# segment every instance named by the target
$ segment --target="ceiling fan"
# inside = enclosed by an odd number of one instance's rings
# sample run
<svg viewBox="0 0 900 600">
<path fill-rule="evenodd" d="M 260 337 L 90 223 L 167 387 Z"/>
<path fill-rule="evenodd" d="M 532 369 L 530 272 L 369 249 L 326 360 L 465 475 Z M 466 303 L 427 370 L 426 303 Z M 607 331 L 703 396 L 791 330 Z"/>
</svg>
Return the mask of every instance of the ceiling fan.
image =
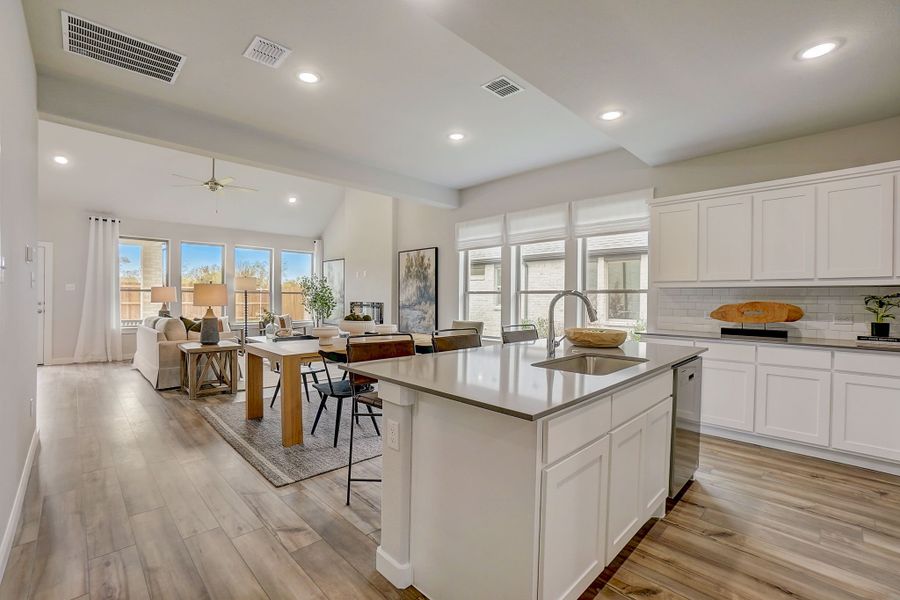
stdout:
<svg viewBox="0 0 900 600">
<path fill-rule="evenodd" d="M 223 190 L 248 191 L 255 192 L 259 190 L 253 188 L 235 185 L 233 184 L 234 178 L 230 177 L 225 177 L 217 179 L 215 173 L 215 158 L 212 158 L 212 172 L 211 177 L 207 180 L 202 180 L 177 174 L 172 174 L 174 176 L 196 182 L 191 184 L 180 184 L 172 186 L 174 187 L 191 187 L 202 186 L 213 192 L 218 192 Z"/>
</svg>

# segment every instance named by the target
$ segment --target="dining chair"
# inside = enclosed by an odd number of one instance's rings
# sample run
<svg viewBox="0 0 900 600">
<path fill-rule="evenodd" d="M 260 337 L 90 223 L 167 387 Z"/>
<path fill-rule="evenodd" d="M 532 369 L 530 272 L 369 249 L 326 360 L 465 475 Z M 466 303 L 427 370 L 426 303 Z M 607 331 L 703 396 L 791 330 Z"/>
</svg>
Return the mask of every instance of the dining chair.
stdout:
<svg viewBox="0 0 900 600">
<path fill-rule="evenodd" d="M 300 374 L 307 402 L 310 402 L 308 378 L 312 376 L 314 383 L 319 383 L 318 375 L 325 372 L 324 366 L 315 366 L 311 363 L 305 363 L 300 365 Z M 279 372 L 279 378 L 276 385 L 275 390 L 270 403 L 270 408 L 273 408 L 280 390 L 282 374 L 280 372 L 280 367 L 276 364 L 275 372 Z M 311 336 L 304 336 L 296 339 L 313 340 L 318 338 Z"/>
<path fill-rule="evenodd" d="M 346 348 L 347 363 L 389 359 L 416 355 L 415 342 L 411 334 L 372 334 L 348 337 Z M 354 426 L 360 416 L 371 418 L 377 434 L 381 435 L 375 418 L 382 416 L 383 403 L 375 389 L 363 392 L 357 391 L 353 396 L 351 416 L 349 450 L 347 474 L 346 505 L 350 504 L 351 482 L 374 481 L 381 481 L 380 478 L 352 478 Z M 348 379 L 352 390 L 361 390 L 367 386 L 374 386 L 378 380 L 351 372 Z M 364 413 L 359 410 L 359 405 L 365 406 L 368 412 Z M 373 409 L 380 411 L 375 413 Z"/>
<path fill-rule="evenodd" d="M 450 328 L 453 329 L 468 329 L 473 328 L 477 330 L 479 336 L 483 336 L 484 325 L 484 321 L 464 320 L 452 320 Z"/>
<path fill-rule="evenodd" d="M 450 328 L 432 331 L 432 345 L 434 352 L 441 352 L 471 348 L 481 347 L 481 337 L 476 328 Z"/>
<path fill-rule="evenodd" d="M 502 343 L 504 344 L 528 341 L 533 341 L 539 338 L 536 326 L 533 324 L 515 324 L 513 325 L 507 325 L 502 327 L 501 334 Z"/>
<path fill-rule="evenodd" d="M 312 387 L 320 394 L 320 402 L 310 435 L 314 435 L 323 411 L 327 410 L 327 403 L 329 398 L 335 398 L 337 402 L 335 420 L 333 443 L 333 447 L 337 447 L 344 400 L 354 395 L 354 389 L 350 382 L 347 371 L 340 380 L 332 380 L 329 364 L 339 364 L 346 361 L 346 353 L 332 350 L 320 350 L 319 354 L 322 359 L 322 365 L 325 375 L 326 382 L 314 383 Z M 370 386 L 355 391 L 359 392 L 372 391 Z M 377 424 L 373 418 L 376 430 L 379 434 Z M 359 420 L 355 415 L 351 420 Z M 366 338 L 373 337 L 367 335 Z"/>
</svg>

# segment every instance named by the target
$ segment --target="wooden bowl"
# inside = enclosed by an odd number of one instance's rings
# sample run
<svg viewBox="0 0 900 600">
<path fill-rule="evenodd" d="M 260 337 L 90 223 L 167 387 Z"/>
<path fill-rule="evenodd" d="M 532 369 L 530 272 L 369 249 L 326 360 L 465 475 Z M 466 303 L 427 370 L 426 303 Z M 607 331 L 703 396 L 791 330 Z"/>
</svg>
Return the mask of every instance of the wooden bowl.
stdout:
<svg viewBox="0 0 900 600">
<path fill-rule="evenodd" d="M 628 335 L 626 331 L 612 329 L 590 328 L 567 328 L 565 331 L 566 336 L 575 346 L 586 347 L 601 348 L 618 347 L 625 341 Z"/>
</svg>

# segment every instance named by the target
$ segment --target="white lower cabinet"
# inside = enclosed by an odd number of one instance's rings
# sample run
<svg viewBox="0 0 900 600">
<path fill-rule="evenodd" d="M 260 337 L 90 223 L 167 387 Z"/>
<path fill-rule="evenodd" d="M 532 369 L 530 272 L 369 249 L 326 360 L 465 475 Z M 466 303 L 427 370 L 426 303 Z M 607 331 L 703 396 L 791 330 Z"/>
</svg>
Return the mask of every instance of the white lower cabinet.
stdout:
<svg viewBox="0 0 900 600">
<path fill-rule="evenodd" d="M 671 450 L 672 408 L 672 401 L 670 397 L 647 412 L 645 429 L 643 458 L 645 462 L 641 470 L 642 477 L 641 486 L 642 503 L 644 510 L 644 521 L 653 516 L 660 503 L 664 501 L 668 494 L 670 454 Z"/>
<path fill-rule="evenodd" d="M 778 366 L 760 365 L 757 370 L 755 432 L 785 439 L 828 447 L 831 403 L 831 371 Z"/>
<path fill-rule="evenodd" d="M 900 378 L 834 372 L 833 379 L 832 447 L 883 459 L 900 461 Z"/>
<path fill-rule="evenodd" d="M 701 423 L 745 431 L 754 431 L 754 412 L 755 364 L 710 360 L 704 359 L 702 373 L 702 388 Z"/>
<path fill-rule="evenodd" d="M 542 484 L 543 507 L 541 539 L 540 599 L 547 600 L 577 598 L 606 565 L 606 527 L 608 488 L 608 469 L 611 437 L 607 435 L 567 458 L 543 471 Z"/>
</svg>

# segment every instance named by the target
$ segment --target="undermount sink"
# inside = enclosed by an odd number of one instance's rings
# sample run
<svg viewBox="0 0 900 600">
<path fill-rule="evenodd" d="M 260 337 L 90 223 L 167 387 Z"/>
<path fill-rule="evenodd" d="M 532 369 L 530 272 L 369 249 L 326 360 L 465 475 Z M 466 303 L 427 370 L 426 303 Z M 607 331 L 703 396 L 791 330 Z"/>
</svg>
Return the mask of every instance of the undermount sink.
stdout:
<svg viewBox="0 0 900 600">
<path fill-rule="evenodd" d="M 533 366 L 562 371 L 591 375 L 607 375 L 646 362 L 647 359 L 631 357 L 612 357 L 600 355 L 578 354 L 534 363 Z"/>
</svg>

